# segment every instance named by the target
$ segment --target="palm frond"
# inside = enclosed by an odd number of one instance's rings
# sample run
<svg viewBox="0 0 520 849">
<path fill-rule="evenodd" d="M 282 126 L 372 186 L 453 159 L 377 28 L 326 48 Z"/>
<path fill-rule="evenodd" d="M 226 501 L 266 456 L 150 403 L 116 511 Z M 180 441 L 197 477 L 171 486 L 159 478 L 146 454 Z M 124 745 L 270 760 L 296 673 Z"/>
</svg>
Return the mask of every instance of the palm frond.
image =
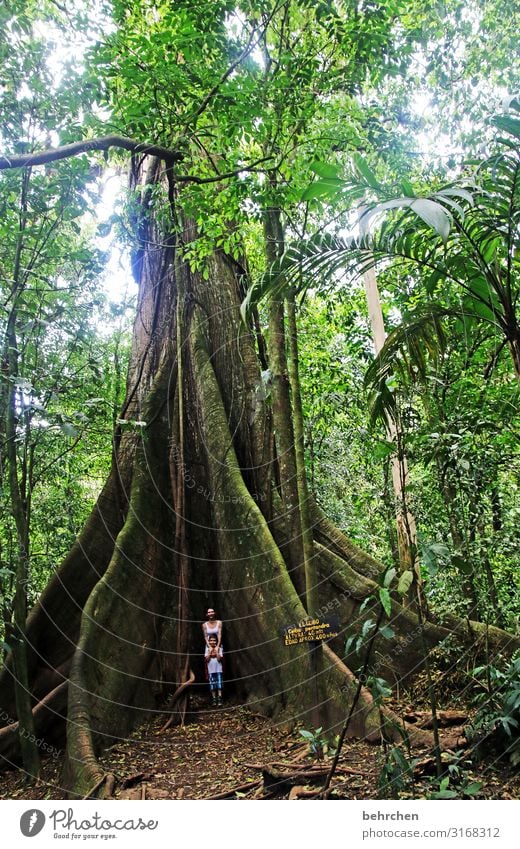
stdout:
<svg viewBox="0 0 520 849">
<path fill-rule="evenodd" d="M 418 379 L 426 379 L 428 371 L 428 363 L 435 363 L 446 349 L 447 339 L 445 320 L 449 317 L 461 317 L 463 313 L 457 310 L 432 305 L 428 310 L 413 313 L 400 325 L 389 333 L 382 349 L 369 366 L 365 376 L 365 384 L 367 388 L 376 386 L 383 380 L 387 380 L 392 374 L 399 373 L 406 383 L 414 382 Z"/>
<path fill-rule="evenodd" d="M 353 279 L 372 269 L 390 262 L 404 273 L 419 271 L 428 295 L 445 282 L 457 286 L 461 295 L 461 313 L 497 328 L 509 339 L 516 330 L 515 308 L 520 295 L 518 290 L 520 247 L 520 146 L 515 142 L 500 147 L 472 173 L 428 196 L 387 199 L 364 207 L 360 235 L 346 238 L 328 233 L 319 233 L 308 239 L 291 244 L 283 255 L 249 290 L 242 308 L 244 317 L 250 308 L 269 293 L 304 292 L 311 287 L 325 289 L 338 285 L 341 275 Z M 425 356 L 431 356 L 442 338 L 442 306 L 434 304 L 427 315 L 417 315 L 402 328 L 390 335 L 385 349 L 389 359 L 399 354 L 401 366 L 415 369 L 419 376 L 425 369 Z M 376 232 L 368 233 L 367 223 L 380 221 Z"/>
<path fill-rule="evenodd" d="M 426 382 L 430 366 L 435 364 L 446 350 L 448 337 L 445 326 L 446 319 L 463 314 L 459 311 L 437 306 L 433 306 L 426 311 L 417 312 L 411 315 L 399 326 L 390 332 L 382 349 L 369 366 L 365 375 L 364 384 L 368 392 L 368 403 L 371 421 L 375 424 L 379 419 L 385 423 L 389 420 L 397 422 L 399 407 L 393 385 L 397 376 L 400 385 L 410 385 L 420 381 Z"/>
</svg>

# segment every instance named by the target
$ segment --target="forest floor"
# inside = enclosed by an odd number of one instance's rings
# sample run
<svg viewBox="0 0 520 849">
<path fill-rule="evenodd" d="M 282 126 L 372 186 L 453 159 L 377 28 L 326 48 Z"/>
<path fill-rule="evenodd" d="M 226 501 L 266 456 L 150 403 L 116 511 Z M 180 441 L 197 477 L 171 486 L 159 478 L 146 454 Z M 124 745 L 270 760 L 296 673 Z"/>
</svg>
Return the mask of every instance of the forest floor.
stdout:
<svg viewBox="0 0 520 849">
<path fill-rule="evenodd" d="M 331 762 L 330 753 L 319 759 L 311 754 L 299 731 L 252 713 L 244 706 L 230 703 L 221 708 L 210 707 L 205 696 L 192 696 L 184 726 L 172 726 L 159 733 L 167 717 L 164 713 L 146 722 L 129 737 L 103 752 L 101 765 L 117 779 L 115 796 L 122 799 L 228 799 L 307 798 L 322 785 Z M 384 747 L 348 738 L 343 748 L 329 799 L 411 798 L 434 798 L 440 787 L 435 775 L 435 765 L 430 753 L 413 751 L 413 772 L 399 776 L 398 769 L 385 788 L 381 789 L 381 776 L 385 763 Z M 478 765 L 467 760 L 462 727 L 445 728 L 444 747 L 449 751 L 442 757 L 447 765 L 451 765 L 449 791 L 460 798 L 515 799 L 520 798 L 520 774 L 502 760 L 489 756 Z M 2 776 L 0 799 L 64 799 L 64 794 L 60 787 L 60 762 L 47 757 L 42 764 L 42 776 L 38 786 L 27 786 L 20 771 L 10 771 Z M 412 712 L 411 706 L 400 704 L 401 712 Z"/>
</svg>

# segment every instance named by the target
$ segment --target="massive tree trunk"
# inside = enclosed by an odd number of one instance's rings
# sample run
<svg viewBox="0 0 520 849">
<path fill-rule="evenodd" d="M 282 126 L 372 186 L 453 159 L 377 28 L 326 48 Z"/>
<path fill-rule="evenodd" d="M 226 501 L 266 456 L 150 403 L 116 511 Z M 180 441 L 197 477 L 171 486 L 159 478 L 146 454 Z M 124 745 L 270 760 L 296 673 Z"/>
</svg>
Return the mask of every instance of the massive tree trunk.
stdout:
<svg viewBox="0 0 520 849">
<path fill-rule="evenodd" d="M 283 553 L 289 551 L 291 530 L 275 485 L 271 418 L 264 398 L 254 335 L 240 321 L 239 307 L 242 296 L 236 264 L 219 251 L 209 259 L 209 280 L 189 271 L 177 247 L 197 236 L 189 222 L 174 236 L 160 231 L 144 192 L 136 226 L 137 242 L 133 260 L 139 295 L 123 417 L 128 423 L 115 434 L 112 472 L 76 544 L 30 614 L 27 626 L 29 676 L 38 736 L 56 735 L 56 722 L 66 713 L 67 740 L 63 779 L 70 795 L 83 795 L 104 778 L 97 756 L 101 747 L 125 735 L 156 707 L 154 698 L 167 676 L 175 686 L 185 675 L 190 644 L 198 645 L 204 605 L 211 602 L 225 621 L 229 670 L 237 695 L 267 714 L 284 713 L 308 726 L 313 698 L 308 686 L 310 667 L 306 646 L 283 647 L 281 629 L 306 615 Z M 313 516 L 316 562 L 320 576 L 320 602 L 323 615 L 339 608 L 343 627 L 362 627 L 359 604 L 375 590 L 380 565 L 354 546 L 316 508 Z M 338 641 L 338 655 L 326 646 L 320 686 L 328 728 L 337 728 L 347 713 L 356 687 L 353 675 L 340 659 L 342 639 Z M 381 665 L 399 678 L 421 665 L 421 656 L 413 636 L 417 617 L 394 601 L 397 642 L 383 644 Z M 0 705 L 5 729 L 0 734 L 0 753 L 8 764 L 18 760 L 12 669 L 9 659 L 0 679 Z M 364 690 L 349 731 L 378 741 L 382 715 Z M 447 626 L 427 626 L 428 644 L 435 645 L 453 630 L 466 646 L 478 639 L 477 627 L 454 621 Z M 134 167 L 133 179 L 143 187 L 165 178 L 159 161 L 148 157 Z M 511 636 L 492 628 L 482 636 L 488 646 L 519 645 Z M 193 623 L 191 635 L 178 593 L 186 593 L 189 572 L 187 619 Z M 399 732 L 390 725 L 385 734 L 399 738 Z M 63 695 L 68 680 L 68 706 L 64 708 Z M 179 474 L 185 485 L 180 499 Z"/>
</svg>

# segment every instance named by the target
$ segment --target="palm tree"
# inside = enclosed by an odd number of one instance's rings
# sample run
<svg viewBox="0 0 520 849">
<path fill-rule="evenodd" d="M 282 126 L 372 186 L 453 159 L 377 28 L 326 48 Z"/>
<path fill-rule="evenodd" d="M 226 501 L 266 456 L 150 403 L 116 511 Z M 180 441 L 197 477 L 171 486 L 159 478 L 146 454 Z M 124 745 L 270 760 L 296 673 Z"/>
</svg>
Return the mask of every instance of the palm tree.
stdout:
<svg viewBox="0 0 520 849">
<path fill-rule="evenodd" d="M 345 238 L 325 232 L 291 245 L 280 260 L 249 290 L 243 309 L 247 309 L 271 291 L 285 287 L 306 289 L 341 272 L 358 276 L 389 261 L 405 273 L 417 272 L 431 300 L 426 311 L 416 311 L 387 341 L 380 354 L 381 364 L 396 349 L 402 350 L 412 331 L 419 368 L 435 336 L 442 342 L 442 322 L 448 316 L 459 315 L 490 324 L 503 335 L 500 349 L 509 348 L 516 376 L 520 381 L 520 327 L 517 311 L 519 293 L 518 276 L 520 256 L 520 120 L 505 115 L 494 122 L 513 137 L 513 141 L 502 139 L 491 156 L 474 164 L 472 172 L 427 197 L 417 197 L 409 185 L 407 196 L 373 202 L 363 207 L 361 235 Z M 360 185 L 336 180 L 330 181 L 330 195 L 360 197 Z M 445 283 L 454 284 L 460 295 L 457 305 L 446 307 L 435 298 Z M 364 165 L 365 188 L 380 195 L 385 191 Z M 385 216 L 375 233 L 368 232 L 368 224 Z"/>
</svg>

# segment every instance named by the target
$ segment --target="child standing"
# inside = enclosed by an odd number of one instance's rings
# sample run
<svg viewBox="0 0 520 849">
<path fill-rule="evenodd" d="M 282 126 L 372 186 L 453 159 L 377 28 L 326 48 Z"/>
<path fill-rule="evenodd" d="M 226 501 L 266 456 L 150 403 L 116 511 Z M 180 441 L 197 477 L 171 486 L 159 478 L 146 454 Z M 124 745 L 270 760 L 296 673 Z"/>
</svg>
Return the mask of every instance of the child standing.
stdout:
<svg viewBox="0 0 520 849">
<path fill-rule="evenodd" d="M 223 652 L 221 647 L 218 647 L 217 635 L 210 635 L 208 638 L 208 645 L 205 651 L 205 658 L 207 678 L 208 678 L 212 702 L 213 705 L 222 705 L 223 677 Z"/>
</svg>

